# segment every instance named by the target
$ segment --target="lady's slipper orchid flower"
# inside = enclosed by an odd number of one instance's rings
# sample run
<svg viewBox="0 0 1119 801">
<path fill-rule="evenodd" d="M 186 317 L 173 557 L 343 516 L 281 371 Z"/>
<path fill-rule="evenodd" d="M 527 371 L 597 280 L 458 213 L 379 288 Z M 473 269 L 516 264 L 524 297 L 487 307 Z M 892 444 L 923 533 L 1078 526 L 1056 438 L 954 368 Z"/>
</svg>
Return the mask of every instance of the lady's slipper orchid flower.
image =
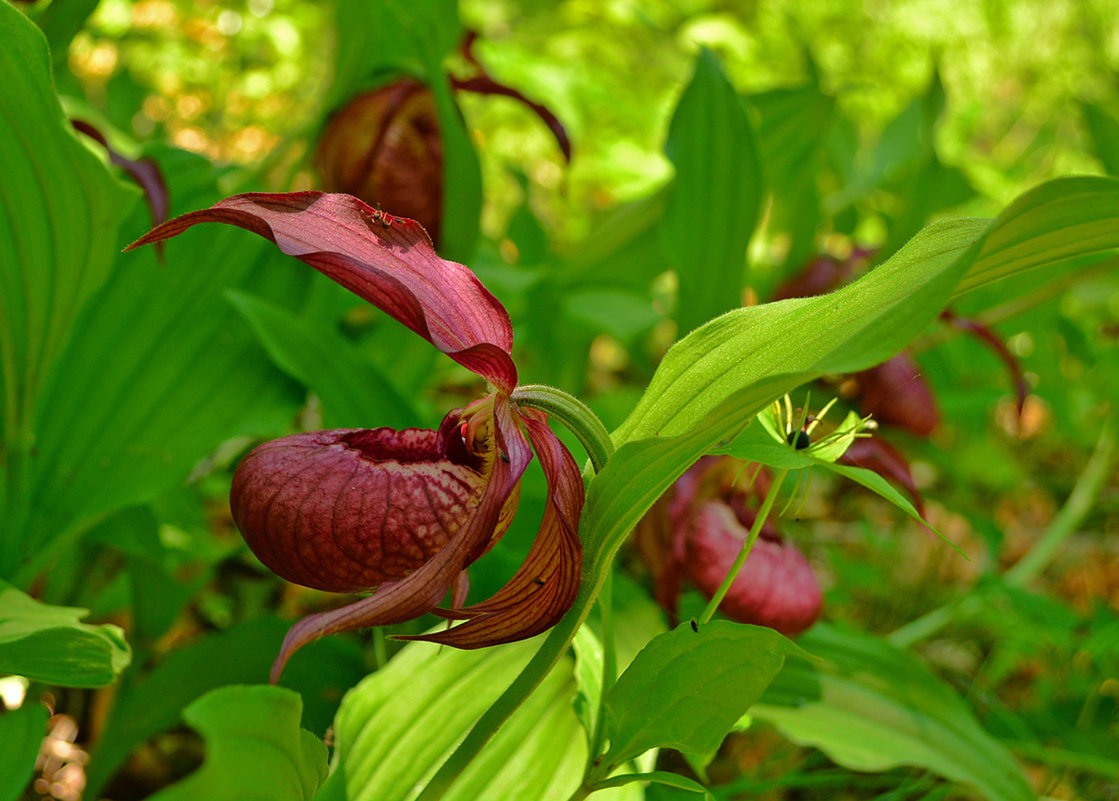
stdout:
<svg viewBox="0 0 1119 801">
<path fill-rule="evenodd" d="M 437 431 L 376 429 L 318 431 L 267 442 L 245 457 L 234 478 L 231 501 L 234 518 L 251 549 L 271 569 L 294 583 L 335 592 L 376 591 L 370 596 L 340 609 L 309 616 L 291 628 L 273 668 L 274 681 L 295 649 L 328 633 L 403 622 L 429 612 L 466 622 L 446 631 L 415 638 L 471 649 L 530 637 L 556 624 L 573 602 L 579 583 L 582 549 L 577 533 L 584 497 L 580 469 L 538 410 L 519 405 L 513 398 L 518 376 L 511 357 L 512 328 L 507 312 L 466 266 L 439 258 L 423 228 L 415 221 L 386 214 L 346 194 L 300 193 L 236 195 L 158 226 L 130 247 L 166 240 L 201 222 L 223 222 L 256 232 L 384 311 L 494 386 L 494 393 L 465 409 L 449 412 Z M 502 536 L 515 509 L 519 482 L 536 449 L 550 490 L 541 528 L 527 558 L 508 584 L 486 601 L 459 609 L 465 595 L 465 569 Z M 452 609 L 436 608 L 453 587 Z"/>
<path fill-rule="evenodd" d="M 750 498 L 765 496 L 769 483 L 768 473 L 760 471 L 748 490 L 739 481 L 746 464 L 729 457 L 704 457 L 684 474 L 638 525 L 636 541 L 638 551 L 654 573 L 657 601 L 675 617 L 678 598 L 685 578 L 709 598 L 714 595 L 737 557 L 755 520 L 756 509 L 751 507 Z M 771 627 L 789 636 L 809 628 L 818 619 L 822 606 L 822 594 L 814 574 L 803 554 L 780 534 L 771 520 L 767 520 L 743 567 L 718 608 L 736 621 Z"/>
</svg>

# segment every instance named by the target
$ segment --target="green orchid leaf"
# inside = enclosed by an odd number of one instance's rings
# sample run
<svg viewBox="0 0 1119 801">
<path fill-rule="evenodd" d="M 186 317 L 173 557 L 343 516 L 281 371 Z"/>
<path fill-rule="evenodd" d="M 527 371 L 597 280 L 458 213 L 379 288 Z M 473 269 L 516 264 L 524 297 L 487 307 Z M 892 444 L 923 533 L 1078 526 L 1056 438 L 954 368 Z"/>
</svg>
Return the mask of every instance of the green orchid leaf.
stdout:
<svg viewBox="0 0 1119 801">
<path fill-rule="evenodd" d="M 119 627 L 111 625 L 88 625 L 79 621 L 88 614 L 88 610 L 48 605 L 40 602 L 0 580 L 0 672 L 21 675 L 45 683 L 73 687 L 101 687 L 112 683 L 131 661 L 131 651 Z"/>
<path fill-rule="evenodd" d="M 696 425 L 710 410 L 742 388 L 776 373 L 820 374 L 850 372 L 872 366 L 894 355 L 931 322 L 951 297 L 1012 274 L 1119 247 L 1119 181 L 1105 178 L 1058 179 L 1032 190 L 1010 206 L 995 221 L 961 220 L 936 223 L 923 229 L 895 255 L 858 280 L 828 295 L 777 302 L 731 311 L 691 333 L 669 350 L 637 407 L 614 435 L 617 442 L 679 434 Z"/>
<path fill-rule="evenodd" d="M 813 664 L 791 659 L 749 713 L 755 718 L 773 724 L 795 743 L 820 747 L 833 761 L 856 771 L 883 771 L 903 764 L 921 767 L 955 782 L 972 785 L 992 801 L 1028 801 L 1036 797 L 1010 753 L 978 724 L 965 702 L 912 655 L 870 635 L 818 625 L 799 641 L 822 660 Z"/>
<path fill-rule="evenodd" d="M 102 160 L 78 140 L 54 93 L 47 44 L 41 31 L 11 4 L 0 4 L 0 30 L 4 30 L 4 45 L 0 50 L 0 72 L 7 77 L 0 86 L 0 205 L 5 209 L 0 227 L 0 398 L 4 399 L 0 418 L 0 516 L 6 521 L 0 532 L 0 576 L 11 574 L 3 569 L 4 557 L 19 556 L 19 540 L 31 495 L 27 463 L 33 453 L 35 404 L 45 376 L 72 336 L 74 323 L 84 305 L 107 279 L 118 248 L 120 222 L 140 195 L 117 181 Z"/>
<path fill-rule="evenodd" d="M 463 34 L 456 3 L 451 0 L 439 0 L 404 9 L 390 0 L 339 0 L 335 13 L 338 40 L 335 52 L 335 74 L 326 99 L 327 111 L 346 102 L 352 95 L 369 87 L 371 77 L 388 72 L 412 74 L 428 82 L 441 73 L 441 60 L 455 48 Z M 433 64 L 436 69 L 434 74 L 428 73 Z"/>
<path fill-rule="evenodd" d="M 815 252 L 817 228 L 821 219 L 821 202 L 817 182 L 824 169 L 825 148 L 836 112 L 835 99 L 823 93 L 816 81 L 802 86 L 747 96 L 745 100 L 757 113 L 759 121 L 757 127 L 758 149 L 766 186 L 770 189 L 772 203 L 766 224 L 768 230 L 788 233 L 790 244 L 784 262 L 788 265 L 800 265 Z"/>
<path fill-rule="evenodd" d="M 371 76 L 388 72 L 415 75 L 431 89 L 435 105 L 443 156 L 443 209 L 440 238 L 440 254 L 454 261 L 467 262 L 474 250 L 478 234 L 482 199 L 480 163 L 455 101 L 442 62 L 459 42 L 463 34 L 456 1 L 448 0 L 403 6 L 388 0 L 346 0 L 339 3 L 336 16 L 339 39 L 336 64 L 336 76 L 326 103 L 326 112 L 344 103 L 358 91 L 369 88 Z"/>
<path fill-rule="evenodd" d="M 1079 104 L 1094 153 L 1110 175 L 1119 175 L 1119 121 L 1111 114 L 1096 104 L 1082 101 Z"/>
<path fill-rule="evenodd" d="M 978 252 L 968 253 L 966 274 L 953 291 L 953 300 L 985 285 L 1037 268 L 1058 266 L 1075 259 L 1105 253 L 1119 247 L 1119 179 L 1086 176 L 1058 179 L 1045 183 L 1022 195 L 1003 211 L 986 232 Z"/>
<path fill-rule="evenodd" d="M 575 661 L 573 674 L 578 693 L 574 701 L 574 711 L 588 736 L 595 731 L 601 702 L 604 661 L 603 645 L 587 625 L 579 627 L 572 643 Z"/>
<path fill-rule="evenodd" d="M 820 466 L 842 477 L 853 481 L 870 490 L 891 503 L 911 517 L 929 528 L 942 537 L 939 532 L 925 521 L 909 499 L 903 495 L 876 472 L 863 468 L 847 465 L 841 465 L 830 462 L 823 462 Z"/>
<path fill-rule="evenodd" d="M 614 766 L 656 747 L 668 747 L 691 753 L 706 753 L 714 750 L 781 668 L 787 654 L 802 653 L 796 645 L 772 629 L 718 620 L 694 627 L 688 622 L 651 640 L 620 677 L 605 699 L 605 733 L 610 745 L 602 762 Z"/>
<path fill-rule="evenodd" d="M 283 286 L 296 272 L 263 243 L 223 229 L 167 245 L 162 265 L 154 249 L 121 255 L 110 279 L 74 325 L 75 336 L 55 363 L 36 405 L 36 448 L 28 466 L 31 491 L 26 516 L 15 520 L 6 532 L 20 544 L 0 552 L 0 575 L 14 576 L 17 584 L 29 582 L 58 551 L 113 511 L 148 501 L 180 482 L 220 443 L 235 436 L 268 434 L 282 429 L 304 396 L 273 367 L 240 317 L 223 295 L 227 287 L 247 287 L 270 272 L 272 285 Z M 213 181 L 196 188 L 199 173 L 215 178 L 205 160 L 173 153 L 165 163 L 165 176 L 175 202 L 192 205 L 217 194 Z M 146 211 L 132 217 L 136 232 L 147 226 Z"/>
<path fill-rule="evenodd" d="M 516 677 L 540 644 L 539 638 L 485 649 L 466 651 L 442 648 L 428 643 L 409 643 L 384 667 L 348 692 L 335 720 L 336 764 L 334 781 L 343 781 L 349 801 L 413 798 L 481 714 Z M 571 661 L 564 661 L 547 677 L 462 774 L 445 798 L 457 801 L 506 801 L 513 798 L 567 798 L 581 782 L 587 751 L 585 734 L 572 708 L 576 687 Z M 630 793 L 613 798 L 634 798 Z"/>
<path fill-rule="evenodd" d="M 666 213 L 659 227 L 662 243 L 679 277 L 679 292 L 676 316 L 681 331 L 689 331 L 713 317 L 739 305 L 745 276 L 746 250 L 758 217 L 764 190 L 754 133 L 744 106 L 710 50 L 700 51 L 692 78 L 682 94 L 671 122 L 665 149 L 676 170 L 675 180 L 670 184 Z"/>
<path fill-rule="evenodd" d="M 245 293 L 230 291 L 227 296 L 234 306 L 249 323 L 261 344 L 281 370 L 316 393 L 322 399 L 324 426 L 328 428 L 368 427 L 371 422 L 398 429 L 416 425 L 421 418 L 411 405 L 371 361 L 346 339 L 325 326 L 300 318 L 277 305 Z"/>
<path fill-rule="evenodd" d="M 227 686 L 210 692 L 187 707 L 182 713 L 184 721 L 201 734 L 207 745 L 207 756 L 201 768 L 183 780 L 150 797 L 152 801 L 244 801 L 248 799 L 275 801 L 310 801 L 327 777 L 327 749 L 317 737 L 299 727 L 302 704 L 300 696 L 291 690 L 272 686 Z"/>
<path fill-rule="evenodd" d="M 48 714 L 45 706 L 32 702 L 26 702 L 17 709 L 4 711 L 0 707 L 0 741 L 4 747 L 4 755 L 0 762 L 0 801 L 17 801 L 23 796 L 23 792 L 32 779 L 37 757 L 47 731 Z"/>
</svg>

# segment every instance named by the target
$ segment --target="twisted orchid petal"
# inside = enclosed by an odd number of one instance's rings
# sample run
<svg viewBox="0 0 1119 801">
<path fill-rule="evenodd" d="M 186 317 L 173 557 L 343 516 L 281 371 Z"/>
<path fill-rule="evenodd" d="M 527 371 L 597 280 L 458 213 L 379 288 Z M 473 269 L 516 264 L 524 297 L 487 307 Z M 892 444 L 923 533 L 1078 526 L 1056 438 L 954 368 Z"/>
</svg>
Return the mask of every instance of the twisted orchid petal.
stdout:
<svg viewBox="0 0 1119 801">
<path fill-rule="evenodd" d="M 548 483 L 549 493 L 542 525 L 526 559 L 511 580 L 491 598 L 481 603 L 457 610 L 436 610 L 436 614 L 453 619 L 467 619 L 465 623 L 445 632 L 406 638 L 437 642 L 461 648 L 477 648 L 527 638 L 548 629 L 558 621 L 572 604 L 578 590 L 581 567 L 582 546 L 577 533 L 584 497 L 580 471 L 572 456 L 549 428 L 542 413 L 521 409 L 519 416 L 539 457 Z"/>
<path fill-rule="evenodd" d="M 466 266 L 440 258 L 423 228 L 416 221 L 386 214 L 349 195 L 308 191 L 282 194 L 254 193 L 231 196 L 206 209 L 189 213 L 155 227 L 125 250 L 170 238 L 201 222 L 221 222 L 245 228 L 275 243 L 282 252 L 298 258 L 377 307 L 435 345 L 441 351 L 508 394 L 517 386 L 517 371 L 511 357 L 512 327 L 506 310 Z"/>
</svg>

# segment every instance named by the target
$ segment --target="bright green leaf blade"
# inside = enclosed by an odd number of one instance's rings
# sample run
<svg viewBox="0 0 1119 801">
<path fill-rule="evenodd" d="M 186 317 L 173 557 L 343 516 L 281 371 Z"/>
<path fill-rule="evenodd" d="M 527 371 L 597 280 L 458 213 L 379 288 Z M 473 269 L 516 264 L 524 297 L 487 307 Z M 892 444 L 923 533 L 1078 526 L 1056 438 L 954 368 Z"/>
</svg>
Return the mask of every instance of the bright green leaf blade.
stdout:
<svg viewBox="0 0 1119 801">
<path fill-rule="evenodd" d="M 299 318 L 281 307 L 251 295 L 230 291 L 227 296 L 252 327 L 259 341 L 279 368 L 315 392 L 322 401 L 325 428 L 338 428 L 385 426 L 400 429 L 416 425 L 419 419 L 418 414 L 368 358 L 343 337 L 324 326 Z"/>
<path fill-rule="evenodd" d="M 785 264 L 799 265 L 813 254 L 816 243 L 816 232 L 821 216 L 817 179 L 823 168 L 824 149 L 835 112 L 835 99 L 823 93 L 815 82 L 795 88 L 775 90 L 747 97 L 746 102 L 754 108 L 760 118 L 757 130 L 759 154 L 766 185 L 771 192 L 772 202 L 766 224 L 769 230 L 786 232 L 790 238 L 789 250 L 785 257 Z"/>
<path fill-rule="evenodd" d="M 911 517 L 935 531 L 921 516 L 910 500 L 903 495 L 876 472 L 863 468 L 820 461 L 819 466 L 861 485 L 888 501 Z"/>
<path fill-rule="evenodd" d="M 34 702 L 25 703 L 21 708 L 8 711 L 0 711 L 0 742 L 3 746 L 3 757 L 0 761 L 0 801 L 17 801 L 31 780 L 34 770 L 36 759 L 45 736 L 48 716 L 46 708 Z"/>
<path fill-rule="evenodd" d="M 344 773 L 349 801 L 413 798 L 482 713 L 513 680 L 539 646 L 540 638 L 474 651 L 447 649 L 425 643 L 408 644 L 384 667 L 347 693 L 335 722 L 337 773 Z M 576 692 L 571 663 L 564 660 L 543 682 L 460 776 L 446 798 L 461 801 L 505 801 L 516 798 L 567 798 L 581 781 L 586 754 L 585 735 L 571 707 Z"/>
<path fill-rule="evenodd" d="M 50 3 L 44 9 L 37 6 L 33 9 L 33 19 L 42 30 L 48 42 L 55 67 L 59 72 L 66 70 L 70 43 L 83 28 L 87 20 L 97 7 L 99 0 L 76 0 L 75 2 L 59 3 Z"/>
<path fill-rule="evenodd" d="M 1085 176 L 1053 180 L 1041 185 L 1021 196 L 1002 212 L 984 236 L 981 248 L 954 291 L 956 297 L 1003 278 L 1037 268 L 1058 264 L 1071 259 L 1101 253 L 1119 248 L 1119 179 Z"/>
<path fill-rule="evenodd" d="M 0 551 L 9 548 L 4 535 L 10 532 L 28 493 L 22 466 L 32 443 L 32 408 L 45 374 L 71 336 L 73 324 L 84 303 L 106 279 L 119 244 L 118 226 L 139 194 L 125 190 L 96 155 L 78 141 L 54 93 L 46 42 L 41 31 L 11 4 L 0 4 L 0 26 L 4 40 L 0 55 L 0 139 L 0 208 L 0 317 L 0 440 L 8 453 L 0 461 L 0 506 L 9 505 L 0 539 Z"/>
<path fill-rule="evenodd" d="M 461 37 L 461 28 L 456 5 L 452 0 L 440 0 L 409 7 L 405 10 L 391 0 L 341 0 L 337 3 L 335 15 L 338 39 L 335 51 L 334 77 L 326 99 L 326 111 L 330 112 L 367 86 L 374 75 L 388 73 L 404 73 L 416 75 L 428 82 L 432 77 L 426 71 L 432 61 L 438 62 L 455 47 Z"/>
<path fill-rule="evenodd" d="M 778 372 L 814 374 L 855 371 L 876 364 L 895 354 L 935 318 L 951 296 L 1008 275 L 1119 247 L 1119 181 L 1105 178 L 1074 178 L 1051 181 L 1021 196 L 994 221 L 960 220 L 935 223 L 920 231 L 901 251 L 860 279 L 829 295 L 776 302 L 732 311 L 694 331 L 669 350 L 637 407 L 615 434 L 615 442 L 682 433 L 700 421 L 708 411 L 740 389 Z"/>
<path fill-rule="evenodd" d="M 615 434 L 615 442 L 682 433 L 698 423 L 708 411 L 739 390 L 775 374 L 845 372 L 873 365 L 896 353 L 940 311 L 963 267 L 954 265 L 986 228 L 987 221 L 968 220 L 936 224 L 923 230 L 895 256 L 859 280 L 829 295 L 780 301 L 731 311 L 694 331 L 669 350 L 636 408 Z"/>
<path fill-rule="evenodd" d="M 203 736 L 207 746 L 205 763 L 194 774 L 151 797 L 151 801 L 252 801 L 310 801 L 327 776 L 327 749 L 319 739 L 299 727 L 302 702 L 299 694 L 284 688 L 269 686 L 230 686 L 214 690 L 193 703 L 183 713 L 183 719 Z"/>
<path fill-rule="evenodd" d="M 76 608 L 53 606 L 39 602 L 0 580 L 0 672 L 21 675 L 45 683 L 73 687 L 99 687 L 111 684 L 131 660 L 131 652 L 120 628 L 112 625 L 97 626 L 80 623 L 89 611 Z"/>
<path fill-rule="evenodd" d="M 661 241 L 676 268 L 679 280 L 677 319 L 681 331 L 689 331 L 720 314 L 740 305 L 741 288 L 744 282 L 746 249 L 757 220 L 764 191 L 754 134 L 744 106 L 711 51 L 703 50 L 697 60 L 692 80 L 682 94 L 669 128 L 665 151 L 675 167 L 676 176 L 669 189 L 667 210 L 660 226 Z"/>
<path fill-rule="evenodd" d="M 795 644 L 772 629 L 718 620 L 694 628 L 687 622 L 672 631 L 654 638 L 637 656 L 605 697 L 605 733 L 611 745 L 603 761 L 616 765 L 655 747 L 668 747 L 687 752 L 700 753 L 712 752 L 779 671 L 787 655 L 801 652 Z"/>
<path fill-rule="evenodd" d="M 836 762 L 854 770 L 880 771 L 901 765 L 919 766 L 951 780 L 975 786 L 992 801 L 1031 801 L 1036 798 L 1011 755 L 977 723 L 966 703 L 913 656 L 876 637 L 819 625 L 802 637 L 801 644 L 824 661 L 814 665 L 791 659 L 749 714 L 771 723 L 796 743 L 817 746 Z"/>
</svg>

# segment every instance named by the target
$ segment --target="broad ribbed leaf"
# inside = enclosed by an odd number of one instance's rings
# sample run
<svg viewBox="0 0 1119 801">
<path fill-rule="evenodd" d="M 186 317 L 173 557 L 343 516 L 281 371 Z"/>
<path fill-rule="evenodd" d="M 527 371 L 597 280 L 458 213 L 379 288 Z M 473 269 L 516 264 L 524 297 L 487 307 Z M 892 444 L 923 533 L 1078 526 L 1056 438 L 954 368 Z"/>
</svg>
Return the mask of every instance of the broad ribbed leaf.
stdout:
<svg viewBox="0 0 1119 801">
<path fill-rule="evenodd" d="M 420 423 L 419 415 L 371 361 L 344 337 L 324 326 L 298 317 L 277 305 L 245 293 L 230 292 L 228 298 L 250 324 L 258 339 L 278 368 L 316 393 L 322 401 L 324 428 L 364 427 L 368 428 L 385 426 L 400 430 Z"/>
<path fill-rule="evenodd" d="M 46 41 L 36 26 L 8 3 L 0 4 L 0 29 L 4 32 L 0 53 L 0 123 L 0 233 L 0 399 L 0 442 L 6 453 L 0 459 L 0 504 L 6 524 L 0 528 L 0 551 L 13 552 L 29 492 L 25 463 L 32 446 L 33 408 L 46 374 L 71 336 L 75 319 L 83 305 L 105 280 L 116 255 L 119 223 L 139 196 L 116 181 L 102 160 L 78 141 L 54 93 Z"/>
<path fill-rule="evenodd" d="M 383 668 L 347 693 L 335 722 L 336 774 L 342 774 L 349 801 L 414 798 L 430 776 L 483 712 L 514 679 L 539 645 L 539 640 L 530 640 L 474 651 L 449 650 L 425 643 L 408 644 Z M 550 673 L 461 776 L 445 798 L 457 801 L 507 801 L 511 799 L 566 799 L 581 781 L 586 752 L 585 735 L 571 707 L 576 691 L 570 662 L 565 661 Z M 635 797 L 602 795 L 603 799 Z"/>
<path fill-rule="evenodd" d="M 928 226 L 891 258 L 860 279 L 829 295 L 783 301 L 732 311 L 695 331 L 670 349 L 634 412 L 614 435 L 617 442 L 682 433 L 697 424 L 707 412 L 739 390 L 774 374 L 848 372 L 874 365 L 893 355 L 935 318 L 951 296 L 1016 273 L 1119 247 L 1119 180 L 1087 177 L 1054 180 L 1031 191 L 1009 206 L 995 221 L 977 220 L 946 221 Z"/>
<path fill-rule="evenodd" d="M 272 686 L 230 686 L 211 691 L 183 711 L 183 720 L 202 735 L 207 745 L 207 755 L 202 767 L 185 779 L 152 796 L 150 801 L 244 801 L 248 798 L 275 801 L 310 801 L 327 776 L 327 750 L 319 739 L 299 726 L 302 704 L 300 696 L 291 690 Z"/>
<path fill-rule="evenodd" d="M 801 651 L 795 644 L 772 629 L 717 620 L 695 626 L 685 622 L 672 631 L 655 637 L 636 657 L 605 697 L 605 734 L 610 746 L 604 759 L 608 764 L 617 764 L 658 746 L 693 753 L 714 752 L 737 720 L 746 712 L 781 668 L 786 656 Z"/>
<path fill-rule="evenodd" d="M 796 659 L 788 662 L 750 714 L 773 724 L 796 743 L 819 747 L 834 761 L 854 770 L 883 771 L 903 764 L 921 767 L 951 780 L 976 787 L 991 801 L 1029 801 L 1036 797 L 1010 754 L 978 724 L 964 700 L 934 676 L 918 659 L 879 638 L 820 625 L 800 640 L 806 649 L 824 660 L 812 665 Z"/>
<path fill-rule="evenodd" d="M 46 683 L 72 687 L 99 687 L 111 684 L 131 660 L 131 651 L 119 627 L 111 625 L 94 626 L 79 622 L 89 612 L 84 609 L 55 606 L 42 603 L 0 580 L 0 672 L 20 675 Z"/>
<path fill-rule="evenodd" d="M 247 282 L 262 259 L 275 258 L 263 243 L 220 229 L 189 243 L 169 245 L 164 267 L 157 263 L 154 250 L 122 256 L 118 270 L 79 323 L 74 341 L 57 363 L 37 408 L 38 430 L 34 463 L 34 502 L 21 547 L 1 554 L 7 572 L 19 567 L 19 582 L 27 580 L 50 559 L 49 549 L 60 547 L 99 517 L 117 509 L 146 501 L 185 478 L 193 466 L 217 445 L 230 437 L 277 431 L 298 404 L 298 395 L 267 360 L 248 328 L 222 295 L 225 288 Z"/>
<path fill-rule="evenodd" d="M 760 161 L 772 202 L 766 223 L 767 230 L 785 232 L 789 237 L 789 249 L 785 257 L 785 264 L 799 265 L 812 255 L 816 246 L 816 232 L 821 216 L 817 180 L 823 168 L 825 148 L 835 112 L 835 100 L 822 92 L 816 82 L 793 88 L 776 90 L 746 97 L 746 101 L 758 114 L 757 132 Z"/>
<path fill-rule="evenodd" d="M 660 226 L 661 241 L 676 269 L 679 281 L 677 320 L 681 331 L 689 331 L 716 316 L 738 306 L 745 275 L 746 248 L 756 223 L 764 191 L 754 134 L 742 102 L 711 52 L 703 49 L 697 60 L 695 71 L 678 104 L 669 129 L 665 151 L 675 167 L 675 178 L 670 187 L 667 208 Z"/>
</svg>

